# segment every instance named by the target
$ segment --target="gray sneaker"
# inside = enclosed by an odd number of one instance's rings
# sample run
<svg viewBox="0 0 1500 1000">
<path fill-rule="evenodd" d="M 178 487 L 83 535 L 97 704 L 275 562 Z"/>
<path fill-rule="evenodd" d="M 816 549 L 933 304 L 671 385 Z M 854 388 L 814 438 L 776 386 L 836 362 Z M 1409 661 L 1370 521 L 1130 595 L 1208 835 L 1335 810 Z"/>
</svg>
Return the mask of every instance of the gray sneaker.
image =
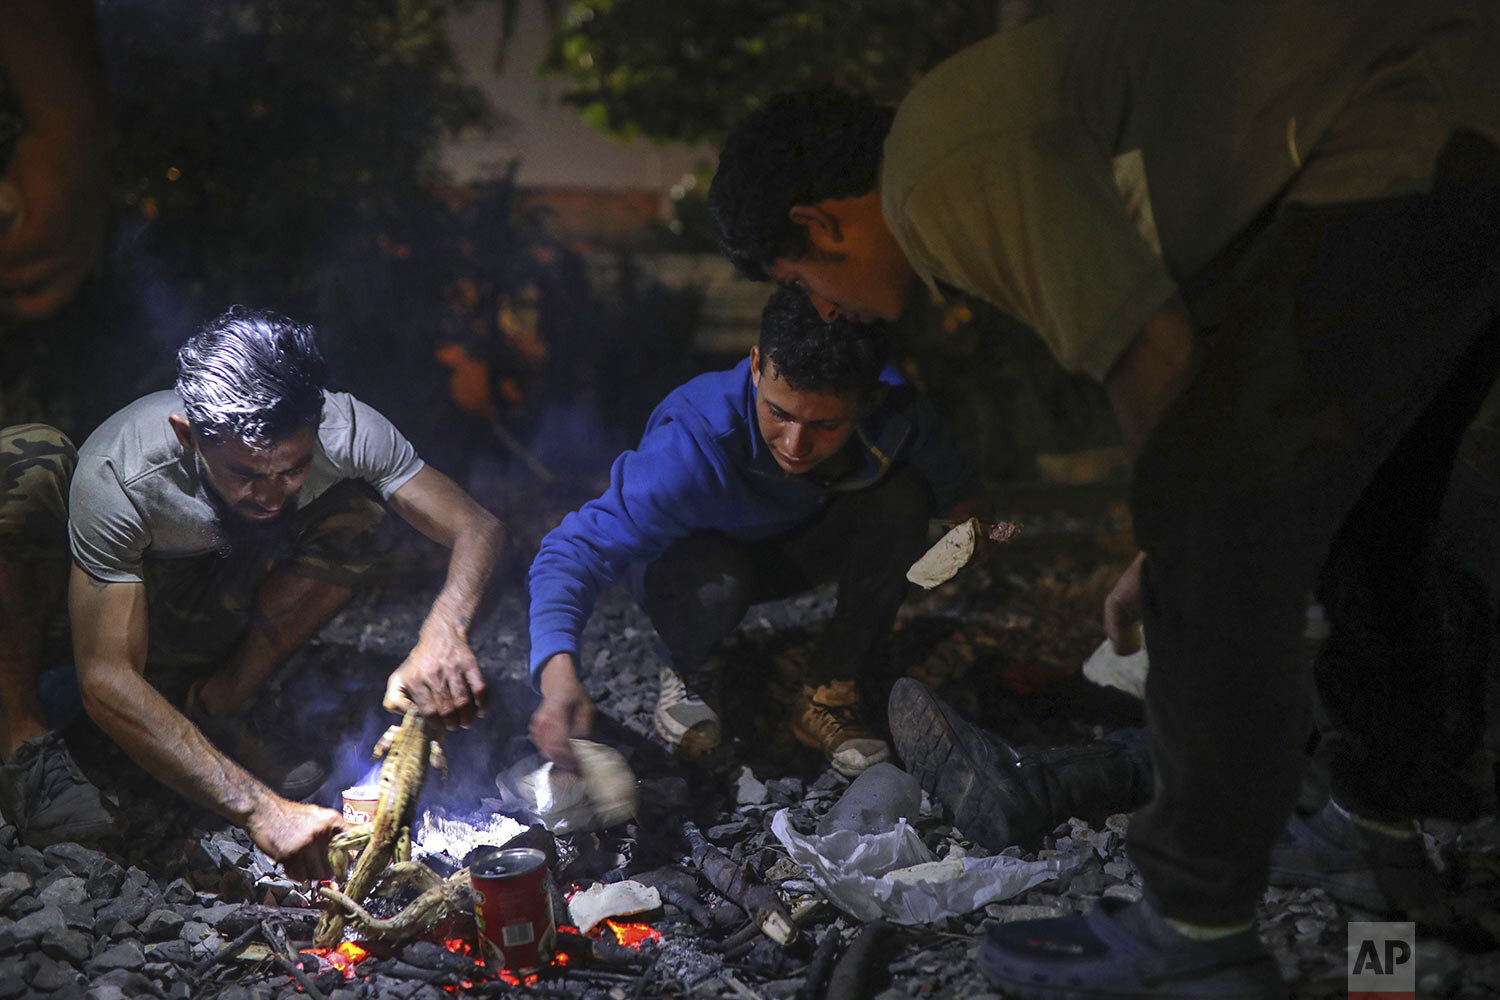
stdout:
<svg viewBox="0 0 1500 1000">
<path fill-rule="evenodd" d="M 21 744 L 0 766 L 0 808 L 7 820 L 16 826 L 19 837 L 26 844 L 39 848 L 63 841 L 92 842 L 118 835 L 122 831 L 117 814 L 98 789 L 82 774 L 60 735 L 54 731 Z"/>
<path fill-rule="evenodd" d="M 713 703 L 717 701 L 713 678 L 704 670 L 705 677 L 698 678 L 697 690 L 690 690 L 683 677 L 669 666 L 661 665 L 659 672 L 660 689 L 653 717 L 653 726 L 662 739 L 685 761 L 700 761 L 712 756 L 720 746 L 722 735 L 720 718 Z"/>
</svg>

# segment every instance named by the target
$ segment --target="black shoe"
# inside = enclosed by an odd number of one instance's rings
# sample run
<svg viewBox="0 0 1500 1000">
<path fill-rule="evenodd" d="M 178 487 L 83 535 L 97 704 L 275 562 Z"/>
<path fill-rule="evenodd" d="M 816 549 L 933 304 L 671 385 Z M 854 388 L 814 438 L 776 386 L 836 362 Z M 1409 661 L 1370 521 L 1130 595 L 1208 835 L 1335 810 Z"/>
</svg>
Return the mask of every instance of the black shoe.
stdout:
<svg viewBox="0 0 1500 1000">
<path fill-rule="evenodd" d="M 21 744 L 0 766 L 0 810 L 17 829 L 18 835 L 25 844 L 38 848 L 64 841 L 93 842 L 116 836 L 121 832 L 120 821 L 114 808 L 81 772 L 60 735 L 54 731 Z"/>
<path fill-rule="evenodd" d="M 1271 885 L 1322 889 L 1336 900 L 1372 913 L 1388 915 L 1408 914 L 1419 920 L 1434 910 L 1440 914 L 1446 907 L 1447 893 L 1440 875 L 1429 859 L 1419 832 L 1407 837 L 1388 835 L 1360 825 L 1330 799 L 1316 814 L 1306 818 L 1294 815 L 1272 850 L 1270 866 Z"/>
<path fill-rule="evenodd" d="M 305 800 L 319 789 L 331 771 L 326 762 L 308 756 L 306 749 L 291 736 L 266 731 L 264 726 L 257 724 L 251 713 L 242 711 L 210 715 L 203 710 L 197 699 L 197 684 L 188 694 L 185 714 L 215 745 L 280 796 L 295 801 Z"/>
<path fill-rule="evenodd" d="M 1143 740 L 1107 740 L 1072 746 L 1045 748 L 1017 748 L 965 720 L 924 685 L 911 678 L 900 678 L 892 688 L 889 704 L 889 724 L 897 755 L 933 799 L 948 810 L 957 826 L 970 840 L 996 852 L 1013 844 L 1030 845 L 1069 817 L 1098 818 L 1137 806 L 1149 796 L 1150 771 Z"/>
</svg>

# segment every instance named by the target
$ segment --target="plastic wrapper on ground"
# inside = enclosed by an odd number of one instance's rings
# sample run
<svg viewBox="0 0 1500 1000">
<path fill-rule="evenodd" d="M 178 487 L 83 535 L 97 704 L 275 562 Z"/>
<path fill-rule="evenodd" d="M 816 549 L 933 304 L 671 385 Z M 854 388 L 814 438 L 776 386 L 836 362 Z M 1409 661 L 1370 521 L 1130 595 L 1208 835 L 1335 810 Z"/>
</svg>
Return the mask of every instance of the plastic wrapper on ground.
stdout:
<svg viewBox="0 0 1500 1000">
<path fill-rule="evenodd" d="M 892 830 L 875 834 L 862 834 L 846 830 L 823 836 L 801 834 L 793 828 L 785 808 L 773 817 L 771 831 L 830 901 L 862 922 L 883 918 L 904 925 L 931 923 L 975 911 L 992 902 L 1009 899 L 1060 874 L 1064 866 L 1057 860 L 1029 861 L 1008 857 L 962 858 L 959 865 L 945 863 L 913 874 L 901 871 L 919 865 L 931 865 L 939 860 L 904 819 L 898 820 Z M 928 874 L 936 876 L 935 881 L 920 877 Z"/>
</svg>

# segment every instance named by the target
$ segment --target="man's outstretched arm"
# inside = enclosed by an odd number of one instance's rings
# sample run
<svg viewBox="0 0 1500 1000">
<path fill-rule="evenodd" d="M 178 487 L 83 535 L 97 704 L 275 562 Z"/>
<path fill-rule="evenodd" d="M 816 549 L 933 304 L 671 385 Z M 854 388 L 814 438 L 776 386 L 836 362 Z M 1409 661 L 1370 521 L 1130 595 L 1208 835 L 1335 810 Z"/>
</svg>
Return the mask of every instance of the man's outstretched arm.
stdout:
<svg viewBox="0 0 1500 1000">
<path fill-rule="evenodd" d="M 262 850 L 283 864 L 291 877 L 301 879 L 325 878 L 329 873 L 326 854 L 329 839 L 344 828 L 342 817 L 334 811 L 282 799 L 215 747 L 190 721 L 144 679 L 148 636 L 146 589 L 142 583 L 110 583 L 96 579 L 74 565 L 69 583 L 69 607 L 77 669 L 85 708 L 98 726 L 146 771 L 188 799 L 218 813 L 245 830 Z"/>
<path fill-rule="evenodd" d="M 401 517 L 431 539 L 451 549 L 447 577 L 421 629 L 418 642 L 401 666 L 391 675 L 383 704 L 393 712 L 403 711 L 413 703 L 424 716 L 441 719 L 448 727 L 466 726 L 486 708 L 487 690 L 477 660 L 468 642 L 468 628 L 503 545 L 503 529 L 500 523 L 451 479 L 427 465 L 391 496 L 391 505 Z"/>
</svg>

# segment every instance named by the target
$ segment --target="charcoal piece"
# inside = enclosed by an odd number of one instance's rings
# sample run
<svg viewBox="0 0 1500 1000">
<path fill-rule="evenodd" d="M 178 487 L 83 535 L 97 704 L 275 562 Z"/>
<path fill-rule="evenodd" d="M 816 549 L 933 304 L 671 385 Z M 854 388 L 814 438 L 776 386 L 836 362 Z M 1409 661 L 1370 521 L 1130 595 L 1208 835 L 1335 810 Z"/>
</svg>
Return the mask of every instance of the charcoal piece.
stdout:
<svg viewBox="0 0 1500 1000">
<path fill-rule="evenodd" d="M 9 909 L 10 916 L 17 920 L 34 913 L 43 908 L 43 904 L 33 895 L 27 894 L 19 897 L 13 901 Z"/>
<path fill-rule="evenodd" d="M 124 869 L 107 858 L 103 858 L 92 871 L 86 874 L 86 891 L 91 899 L 102 901 L 112 899 L 118 891 L 124 878 Z"/>
<path fill-rule="evenodd" d="M 45 931 L 39 939 L 39 947 L 42 952 L 54 959 L 67 962 L 72 965 L 80 965 L 91 956 L 94 942 L 92 937 L 83 931 L 67 927 L 54 927 Z"/>
<path fill-rule="evenodd" d="M 13 851 L 12 863 L 15 869 L 26 872 L 33 880 L 41 879 L 52 867 L 48 864 L 41 852 L 29 846 L 20 846 Z"/>
<path fill-rule="evenodd" d="M 69 874 L 64 875 L 49 882 L 45 879 L 38 881 L 37 898 L 45 904 L 63 906 L 80 904 L 89 899 L 85 879 Z"/>
<path fill-rule="evenodd" d="M 787 950 L 769 938 L 762 936 L 755 941 L 744 959 L 744 964 L 768 978 L 780 977 L 790 971 L 796 964 L 788 957 Z"/>
<path fill-rule="evenodd" d="M 20 997 L 27 989 L 27 985 L 24 979 L 18 975 L 6 974 L 0 976 L 0 1000 L 9 1000 L 14 997 Z"/>
<path fill-rule="evenodd" d="M 220 902 L 209 906 L 200 908 L 192 917 L 197 920 L 208 924 L 223 933 L 224 929 L 223 925 L 242 909 L 241 904 Z M 235 932 L 230 932 L 230 936 L 235 936 Z"/>
<path fill-rule="evenodd" d="M 180 927 L 178 933 L 179 938 L 191 944 L 196 944 L 217 936 L 209 925 L 198 920 L 193 919 L 184 921 Z"/>
<path fill-rule="evenodd" d="M 9 871 L 0 876 L 0 912 L 6 912 L 13 901 L 19 897 L 30 893 L 34 885 L 34 881 L 27 873 L 19 871 Z"/>
<path fill-rule="evenodd" d="M 128 880 L 121 890 L 119 896 L 105 904 L 96 914 L 96 920 L 102 923 L 118 920 L 133 925 L 137 924 L 156 908 L 157 895 L 140 886 L 132 886 Z"/>
<path fill-rule="evenodd" d="M 757 779 L 749 767 L 743 765 L 734 779 L 734 788 L 737 805 L 741 807 L 760 805 L 768 801 L 770 794 L 767 784 Z"/>
<path fill-rule="evenodd" d="M 792 776 L 785 776 L 770 779 L 766 782 L 766 786 L 774 802 L 781 805 L 790 805 L 802 800 L 804 793 L 804 784 L 799 778 Z"/>
<path fill-rule="evenodd" d="M 475 961 L 468 956 L 457 953 L 433 941 L 418 939 L 406 944 L 399 952 L 400 960 L 417 967 L 442 972 L 473 973 L 477 967 Z"/>
<path fill-rule="evenodd" d="M 106 854 L 69 841 L 47 846 L 42 852 L 45 859 L 51 864 L 65 868 L 77 876 L 85 877 L 105 866 L 114 865 Z"/>
<path fill-rule="evenodd" d="M 52 993 L 71 985 L 80 979 L 80 973 L 67 962 L 61 962 L 42 956 L 40 963 L 27 977 L 28 984 L 35 990 L 42 993 Z"/>
<path fill-rule="evenodd" d="M 186 921 L 184 917 L 174 910 L 162 907 L 153 910 L 142 919 L 136 922 L 137 930 L 148 941 L 160 941 L 177 937 Z"/>
<path fill-rule="evenodd" d="M 189 965 L 192 960 L 192 946 L 180 939 L 159 941 L 148 944 L 145 949 L 145 953 L 149 962 L 165 962 L 177 965 Z"/>
<path fill-rule="evenodd" d="M 17 942 L 24 943 L 35 943 L 48 929 L 55 928 L 61 929 L 67 925 L 61 909 L 55 906 L 43 906 L 38 909 L 17 920 L 10 930 Z"/>
<path fill-rule="evenodd" d="M 711 840 L 717 842 L 739 838 L 757 827 L 757 821 L 749 817 L 739 816 L 723 823 L 717 824 L 708 828 L 705 835 Z"/>
<path fill-rule="evenodd" d="M 196 892 L 188 881 L 180 877 L 173 880 L 166 888 L 163 893 L 163 899 L 168 903 L 174 904 L 183 903 L 194 903 L 198 900 Z"/>
<path fill-rule="evenodd" d="M 91 974 L 117 969 L 137 969 L 145 962 L 145 955 L 139 942 L 130 939 L 126 939 L 112 945 L 91 960 L 88 964 Z"/>
<path fill-rule="evenodd" d="M 876 974 L 875 966 L 886 964 L 880 959 L 882 944 L 891 928 L 884 920 L 877 920 L 864 926 L 834 967 L 827 989 L 826 1000 L 856 1000 L 873 994 L 872 984 Z"/>
<path fill-rule="evenodd" d="M 61 904 L 59 908 L 63 915 L 66 925 L 92 933 L 97 922 L 95 916 L 96 904 L 91 899 L 82 903 L 74 904 Z"/>
</svg>

